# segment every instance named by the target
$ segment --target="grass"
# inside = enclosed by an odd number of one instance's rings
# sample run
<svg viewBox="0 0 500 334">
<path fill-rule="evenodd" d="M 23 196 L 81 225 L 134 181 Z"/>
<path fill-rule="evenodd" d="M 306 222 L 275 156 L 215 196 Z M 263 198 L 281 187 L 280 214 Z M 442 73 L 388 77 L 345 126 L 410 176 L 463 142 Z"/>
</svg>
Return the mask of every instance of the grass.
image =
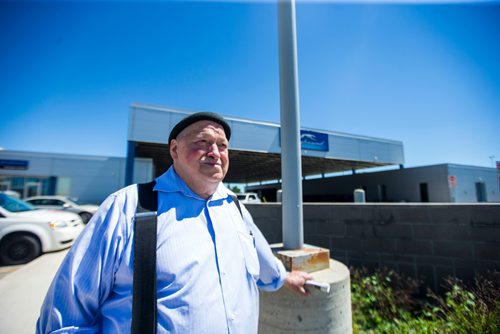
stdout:
<svg viewBox="0 0 500 334">
<path fill-rule="evenodd" d="M 353 312 L 353 334 L 430 334 L 434 333 L 453 334 L 495 334 L 500 333 L 500 272 L 492 272 L 486 277 L 477 277 L 473 286 L 468 287 L 459 280 L 450 278 L 446 281 L 444 294 L 440 296 L 430 291 L 423 298 L 419 292 L 422 288 L 419 283 L 414 280 L 389 270 L 381 270 L 371 274 L 364 270 L 351 269 L 352 302 Z"/>
</svg>

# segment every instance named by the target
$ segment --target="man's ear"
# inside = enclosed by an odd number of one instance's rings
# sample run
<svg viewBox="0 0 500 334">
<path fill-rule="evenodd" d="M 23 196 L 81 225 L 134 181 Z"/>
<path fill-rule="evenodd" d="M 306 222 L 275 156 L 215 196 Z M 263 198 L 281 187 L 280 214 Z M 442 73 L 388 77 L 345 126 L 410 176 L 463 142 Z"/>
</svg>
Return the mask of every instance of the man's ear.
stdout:
<svg viewBox="0 0 500 334">
<path fill-rule="evenodd" d="M 178 145 L 177 140 L 173 139 L 172 139 L 169 145 L 169 149 L 172 159 L 176 160 L 178 156 L 178 151 L 177 153 Z"/>
</svg>

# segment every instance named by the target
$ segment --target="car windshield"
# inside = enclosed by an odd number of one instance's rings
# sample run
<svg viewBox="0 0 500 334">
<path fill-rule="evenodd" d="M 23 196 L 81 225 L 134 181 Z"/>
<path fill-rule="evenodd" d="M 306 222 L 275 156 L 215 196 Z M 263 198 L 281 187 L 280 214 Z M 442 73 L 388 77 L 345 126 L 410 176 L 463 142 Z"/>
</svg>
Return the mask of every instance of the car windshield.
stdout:
<svg viewBox="0 0 500 334">
<path fill-rule="evenodd" d="M 68 197 L 69 200 L 78 205 L 84 205 L 88 203 L 86 203 L 81 201 L 77 198 L 72 197 Z"/>
<path fill-rule="evenodd" d="M 240 200 L 242 200 L 246 199 L 246 195 L 244 194 L 237 194 L 237 198 Z"/>
<path fill-rule="evenodd" d="M 2 193 L 0 193 L 0 206 L 6 210 L 12 212 L 20 212 L 36 210 L 36 208 L 26 202 L 6 195 Z"/>
</svg>

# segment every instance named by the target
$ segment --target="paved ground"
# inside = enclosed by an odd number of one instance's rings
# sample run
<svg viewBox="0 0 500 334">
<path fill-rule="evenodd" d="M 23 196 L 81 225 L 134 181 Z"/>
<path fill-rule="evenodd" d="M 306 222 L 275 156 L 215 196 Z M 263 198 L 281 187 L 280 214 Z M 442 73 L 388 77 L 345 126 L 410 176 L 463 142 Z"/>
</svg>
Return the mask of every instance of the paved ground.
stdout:
<svg viewBox="0 0 500 334">
<path fill-rule="evenodd" d="M 4 277 L 20 268 L 24 266 L 24 265 L 6 266 L 1 266 L 0 264 L 0 280 Z"/>
<path fill-rule="evenodd" d="M 41 304 L 52 279 L 60 263 L 67 252 L 66 250 L 43 255 L 26 265 L 18 266 L 0 267 L 1 276 L 0 277 L 0 334 L 33 334 L 35 331 L 35 325 L 38 317 Z"/>
</svg>

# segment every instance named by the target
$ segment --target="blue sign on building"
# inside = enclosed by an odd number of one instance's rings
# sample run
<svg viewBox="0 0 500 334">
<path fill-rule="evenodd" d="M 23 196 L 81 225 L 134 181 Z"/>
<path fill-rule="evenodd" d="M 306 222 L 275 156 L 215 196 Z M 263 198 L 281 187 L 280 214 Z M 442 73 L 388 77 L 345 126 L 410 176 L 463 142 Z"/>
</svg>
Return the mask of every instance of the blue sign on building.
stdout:
<svg viewBox="0 0 500 334">
<path fill-rule="evenodd" d="M 29 165 L 29 161 L 25 160 L 18 160 L 4 159 L 0 159 L 0 169 L 20 170 L 27 170 Z"/>
<path fill-rule="evenodd" d="M 304 130 L 300 130 L 301 148 L 305 150 L 325 151 L 329 151 L 328 134 L 320 133 L 312 131 Z"/>
</svg>

